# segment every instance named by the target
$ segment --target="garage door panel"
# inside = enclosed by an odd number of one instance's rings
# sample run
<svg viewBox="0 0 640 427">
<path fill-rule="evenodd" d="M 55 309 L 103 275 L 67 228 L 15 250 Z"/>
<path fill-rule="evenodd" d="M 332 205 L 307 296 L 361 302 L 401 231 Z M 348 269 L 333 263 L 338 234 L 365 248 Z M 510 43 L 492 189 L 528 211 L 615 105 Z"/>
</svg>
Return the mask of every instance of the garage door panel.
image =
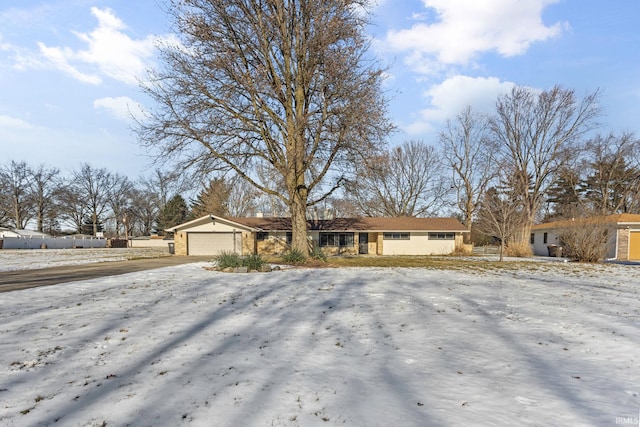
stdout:
<svg viewBox="0 0 640 427">
<path fill-rule="evenodd" d="M 241 233 L 235 233 L 235 246 L 234 243 L 234 233 L 188 233 L 188 254 L 196 256 L 209 255 L 217 255 L 223 252 L 239 252 L 241 247 Z"/>
<path fill-rule="evenodd" d="M 631 232 L 629 242 L 629 260 L 640 260 L 640 232 Z"/>
</svg>

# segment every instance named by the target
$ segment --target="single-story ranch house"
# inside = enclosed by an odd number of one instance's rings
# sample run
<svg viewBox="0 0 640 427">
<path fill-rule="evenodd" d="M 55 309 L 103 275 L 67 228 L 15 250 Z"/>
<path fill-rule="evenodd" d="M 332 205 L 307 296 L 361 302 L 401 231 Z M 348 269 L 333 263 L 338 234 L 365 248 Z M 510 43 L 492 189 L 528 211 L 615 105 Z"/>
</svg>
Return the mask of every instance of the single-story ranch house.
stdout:
<svg viewBox="0 0 640 427">
<path fill-rule="evenodd" d="M 606 224 L 610 228 L 607 258 L 623 261 L 634 260 L 640 260 L 640 214 L 616 214 L 602 217 L 583 218 L 577 219 L 558 221 L 535 225 L 532 227 L 531 238 L 531 246 L 535 255 L 548 255 L 548 245 L 555 245 L 561 246 L 560 235 L 562 231 L 570 227 L 587 227 L 594 224 Z"/>
<path fill-rule="evenodd" d="M 308 238 L 311 245 L 330 255 L 339 254 L 406 255 L 435 255 L 450 254 L 463 245 L 463 234 L 468 231 L 456 218 L 419 218 L 400 217 L 396 218 L 339 218 L 328 220 L 308 220 Z M 165 230 L 174 233 L 175 255 L 216 255 L 223 251 L 245 255 L 254 254 L 281 254 L 287 250 L 291 241 L 291 218 L 265 217 L 226 218 L 208 215 Z"/>
</svg>

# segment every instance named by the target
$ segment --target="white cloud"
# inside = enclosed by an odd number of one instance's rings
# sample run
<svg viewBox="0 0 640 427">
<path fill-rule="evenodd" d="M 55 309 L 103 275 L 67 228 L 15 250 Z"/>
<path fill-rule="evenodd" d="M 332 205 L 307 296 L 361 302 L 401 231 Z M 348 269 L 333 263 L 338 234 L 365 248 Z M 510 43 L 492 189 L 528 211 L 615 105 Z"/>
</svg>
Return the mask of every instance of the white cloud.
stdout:
<svg viewBox="0 0 640 427">
<path fill-rule="evenodd" d="M 89 33 L 74 32 L 78 39 L 87 44 L 88 48 L 84 50 L 74 50 L 68 47 L 49 47 L 42 43 L 38 43 L 42 55 L 48 60 L 49 64 L 79 80 L 88 83 L 99 84 L 102 80 L 98 73 L 133 86 L 138 83 L 138 78 L 143 76 L 147 67 L 147 61 L 153 56 L 156 38 L 149 36 L 141 40 L 133 40 L 124 32 L 128 27 L 109 9 L 100 9 L 94 6 L 90 12 L 98 19 L 98 26 Z M 93 67 L 92 72 L 80 71 L 85 66 Z"/>
<path fill-rule="evenodd" d="M 98 75 L 92 74 L 87 74 L 80 71 L 75 67 L 69 63 L 69 59 L 73 57 L 74 55 L 73 51 L 68 48 L 48 47 L 42 43 L 38 43 L 41 53 L 48 62 L 53 67 L 65 72 L 74 78 L 85 83 L 95 84 L 99 84 L 103 81 Z"/>
<path fill-rule="evenodd" d="M 434 130 L 436 124 L 442 123 L 449 119 L 453 118 L 469 105 L 476 111 L 488 114 L 492 113 L 498 96 L 508 92 L 516 85 L 511 82 L 501 82 L 497 77 L 477 78 L 459 75 L 450 78 L 437 85 L 432 86 L 425 94 L 430 100 L 431 108 L 422 110 L 417 114 L 418 118 L 404 129 L 410 136 Z"/>
<path fill-rule="evenodd" d="M 23 130 L 32 129 L 33 125 L 21 119 L 16 118 L 4 115 L 0 115 L 0 129 L 9 130 Z"/>
<path fill-rule="evenodd" d="M 116 118 L 129 123 L 134 118 L 141 119 L 144 113 L 142 107 L 132 99 L 125 96 L 119 97 L 108 97 L 95 100 L 93 104 L 94 108 L 99 109 L 105 109 Z"/>
<path fill-rule="evenodd" d="M 385 43 L 392 49 L 409 52 L 406 63 L 413 68 L 422 72 L 429 70 L 437 63 L 451 65 L 465 65 L 471 62 L 480 54 L 493 51 L 505 57 L 523 54 L 531 44 L 558 36 L 568 24 L 564 23 L 556 23 L 547 27 L 542 21 L 541 14 L 545 7 L 560 0 L 495 0 L 473 1 L 423 0 L 424 6 L 430 11 L 435 12 L 436 19 L 431 22 L 418 22 L 409 29 L 395 30 L 388 32 Z"/>
<path fill-rule="evenodd" d="M 1 33 L 0 36 L 0 51 L 8 51 L 11 49 L 11 45 L 9 43 L 3 42 L 3 37 Z"/>
</svg>

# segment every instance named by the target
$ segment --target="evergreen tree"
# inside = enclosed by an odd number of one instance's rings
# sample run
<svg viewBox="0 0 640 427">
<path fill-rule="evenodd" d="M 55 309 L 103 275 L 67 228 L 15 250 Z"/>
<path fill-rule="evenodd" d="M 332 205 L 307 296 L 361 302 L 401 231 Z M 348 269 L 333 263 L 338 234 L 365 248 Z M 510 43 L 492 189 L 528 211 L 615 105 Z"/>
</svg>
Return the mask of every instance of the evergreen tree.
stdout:
<svg viewBox="0 0 640 427">
<path fill-rule="evenodd" d="M 164 229 L 183 223 L 188 218 L 189 212 L 187 204 L 182 196 L 176 195 L 171 199 L 170 199 L 160 213 L 157 220 L 157 228 L 158 234 L 163 235 L 165 234 Z"/>
<path fill-rule="evenodd" d="M 581 181 L 578 172 L 570 168 L 566 167 L 561 170 L 554 185 L 548 190 L 546 202 L 548 206 L 548 210 L 545 215 L 544 221 L 563 218 L 570 218 L 580 216 L 581 210 L 581 192 L 580 185 Z"/>
<path fill-rule="evenodd" d="M 211 180 L 208 186 L 200 192 L 196 200 L 192 201 L 192 207 L 190 217 L 195 219 L 205 215 L 210 215 L 229 216 L 229 200 L 232 188 L 230 184 L 226 182 L 224 178 L 216 178 Z"/>
</svg>

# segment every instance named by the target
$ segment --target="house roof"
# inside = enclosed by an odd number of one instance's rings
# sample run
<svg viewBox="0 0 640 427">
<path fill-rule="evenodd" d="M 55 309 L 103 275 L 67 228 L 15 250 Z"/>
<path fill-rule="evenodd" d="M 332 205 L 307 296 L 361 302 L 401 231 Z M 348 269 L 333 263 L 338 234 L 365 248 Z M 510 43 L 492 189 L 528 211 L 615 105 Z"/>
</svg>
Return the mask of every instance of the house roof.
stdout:
<svg viewBox="0 0 640 427">
<path fill-rule="evenodd" d="M 612 214 L 614 215 L 585 217 L 562 220 L 533 225 L 532 230 L 551 229 L 563 228 L 577 225 L 600 224 L 640 224 L 640 214 Z"/>
<path fill-rule="evenodd" d="M 307 224 L 310 231 L 429 231 L 443 231 L 468 232 L 463 224 L 455 218 L 424 218 L 402 217 L 391 217 L 381 218 L 363 217 L 361 218 L 339 218 L 328 220 L 308 220 Z M 291 218 L 275 217 L 250 217 L 248 218 L 230 218 L 234 222 L 263 231 L 291 231 Z"/>
<path fill-rule="evenodd" d="M 241 229 L 245 229 L 249 231 L 254 231 L 251 226 L 235 221 L 235 219 L 229 219 L 217 216 L 211 215 L 205 215 L 205 216 L 168 228 L 164 231 L 172 232 L 176 232 L 176 231 L 190 228 L 208 223 L 214 223 L 218 221 L 225 223 L 229 225 L 234 226 Z"/>
</svg>

